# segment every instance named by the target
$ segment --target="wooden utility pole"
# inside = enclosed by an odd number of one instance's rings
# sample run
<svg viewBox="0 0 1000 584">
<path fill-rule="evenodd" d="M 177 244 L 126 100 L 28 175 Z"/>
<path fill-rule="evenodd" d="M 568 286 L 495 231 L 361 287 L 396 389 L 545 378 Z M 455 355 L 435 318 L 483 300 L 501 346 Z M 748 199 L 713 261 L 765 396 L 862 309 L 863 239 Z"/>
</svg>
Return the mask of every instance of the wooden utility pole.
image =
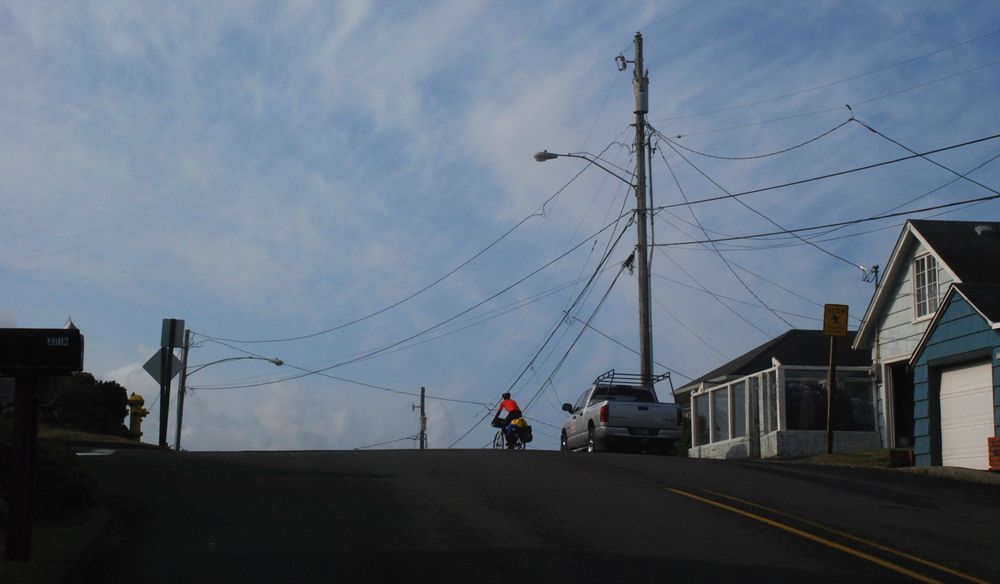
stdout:
<svg viewBox="0 0 1000 584">
<path fill-rule="evenodd" d="M 426 449 L 427 444 L 426 427 L 426 422 L 427 420 L 425 412 L 425 387 L 421 387 L 420 401 L 419 444 L 419 449 Z"/>
<path fill-rule="evenodd" d="M 184 335 L 181 360 L 182 364 L 178 389 L 177 418 L 175 437 L 175 450 L 180 451 L 181 436 L 182 428 L 184 402 L 186 389 L 188 358 L 190 346 L 191 330 L 186 328 Z"/>
<path fill-rule="evenodd" d="M 652 386 L 652 344 L 650 302 L 650 282 L 647 241 L 646 168 L 646 128 L 644 116 L 648 111 L 648 73 L 644 70 L 641 33 L 637 32 L 634 39 L 635 49 L 634 74 L 633 79 L 635 124 L 636 134 L 636 186 L 635 191 L 637 203 L 637 247 L 640 342 L 640 370 L 642 385 Z"/>
</svg>

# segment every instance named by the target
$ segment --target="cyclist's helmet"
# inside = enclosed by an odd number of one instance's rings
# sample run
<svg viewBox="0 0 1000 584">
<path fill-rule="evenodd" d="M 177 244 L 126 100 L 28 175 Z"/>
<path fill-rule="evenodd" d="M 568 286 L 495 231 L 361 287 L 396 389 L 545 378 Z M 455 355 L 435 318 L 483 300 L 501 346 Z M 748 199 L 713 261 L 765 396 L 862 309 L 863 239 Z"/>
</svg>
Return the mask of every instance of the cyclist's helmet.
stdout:
<svg viewBox="0 0 1000 584">
<path fill-rule="evenodd" d="M 510 393 L 503 393 L 501 398 L 505 400 L 510 399 L 511 395 Z"/>
</svg>

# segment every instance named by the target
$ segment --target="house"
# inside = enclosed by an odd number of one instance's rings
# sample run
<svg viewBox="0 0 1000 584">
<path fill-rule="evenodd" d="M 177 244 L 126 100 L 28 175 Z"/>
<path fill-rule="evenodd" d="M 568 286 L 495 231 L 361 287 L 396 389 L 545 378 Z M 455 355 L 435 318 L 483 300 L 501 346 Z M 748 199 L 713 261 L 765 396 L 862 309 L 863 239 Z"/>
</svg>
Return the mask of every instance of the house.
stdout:
<svg viewBox="0 0 1000 584">
<path fill-rule="evenodd" d="M 996 407 L 997 379 L 994 375 L 969 403 L 955 397 L 970 375 L 975 380 L 985 377 L 987 365 L 996 370 L 996 350 L 988 348 L 995 333 L 1000 283 L 1000 222 L 910 220 L 905 224 L 893 250 L 883 276 L 860 325 L 852 347 L 870 351 L 875 379 L 880 440 L 884 447 L 913 448 L 916 465 L 946 464 L 969 465 L 972 459 L 944 456 L 942 445 L 954 444 L 960 434 L 981 430 L 962 429 L 967 408 L 974 408 L 982 418 L 992 414 L 995 437 L 997 418 Z M 981 421 L 975 428 L 986 427 Z"/>
<path fill-rule="evenodd" d="M 939 308 L 917 346 L 909 363 L 914 375 L 914 457 L 917 465 L 939 465 L 1000 470 L 1000 460 L 990 460 L 990 444 L 1000 448 L 1000 369 L 1000 284 L 952 284 L 944 295 Z"/>
<path fill-rule="evenodd" d="M 692 441 L 689 456 L 708 458 L 760 458 L 800 456 L 826 452 L 826 384 L 829 362 L 830 337 L 817 330 L 791 330 L 675 390 L 675 400 L 690 413 Z M 836 376 L 837 382 L 834 394 L 834 449 L 839 452 L 879 448 L 874 392 L 870 372 L 870 357 L 867 351 L 857 351 L 850 348 L 855 333 L 849 333 L 847 338 L 838 340 Z"/>
</svg>

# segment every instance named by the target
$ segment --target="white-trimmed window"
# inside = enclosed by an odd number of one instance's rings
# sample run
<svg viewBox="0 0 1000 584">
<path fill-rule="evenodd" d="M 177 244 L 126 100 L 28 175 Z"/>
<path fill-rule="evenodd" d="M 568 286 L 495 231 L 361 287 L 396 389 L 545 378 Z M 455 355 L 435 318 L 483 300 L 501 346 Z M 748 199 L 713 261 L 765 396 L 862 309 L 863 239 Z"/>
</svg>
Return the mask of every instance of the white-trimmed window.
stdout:
<svg viewBox="0 0 1000 584">
<path fill-rule="evenodd" d="M 918 319 L 932 314 L 937 310 L 939 300 L 938 293 L 937 268 L 935 257 L 929 255 L 924 255 L 914 259 L 913 282 L 913 290 L 915 315 Z"/>
</svg>

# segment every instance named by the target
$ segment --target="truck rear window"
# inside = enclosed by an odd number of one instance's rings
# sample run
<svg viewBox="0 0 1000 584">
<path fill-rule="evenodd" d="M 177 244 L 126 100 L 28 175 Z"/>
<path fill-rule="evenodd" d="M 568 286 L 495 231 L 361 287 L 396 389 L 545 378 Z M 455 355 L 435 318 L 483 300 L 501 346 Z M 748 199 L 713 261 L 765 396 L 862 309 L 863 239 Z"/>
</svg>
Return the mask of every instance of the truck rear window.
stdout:
<svg viewBox="0 0 1000 584">
<path fill-rule="evenodd" d="M 648 389 L 631 386 L 617 385 L 615 386 L 603 386 L 596 388 L 590 401 L 601 401 L 605 400 L 612 401 L 631 402 L 650 403 L 654 402 L 653 395 Z"/>
</svg>

